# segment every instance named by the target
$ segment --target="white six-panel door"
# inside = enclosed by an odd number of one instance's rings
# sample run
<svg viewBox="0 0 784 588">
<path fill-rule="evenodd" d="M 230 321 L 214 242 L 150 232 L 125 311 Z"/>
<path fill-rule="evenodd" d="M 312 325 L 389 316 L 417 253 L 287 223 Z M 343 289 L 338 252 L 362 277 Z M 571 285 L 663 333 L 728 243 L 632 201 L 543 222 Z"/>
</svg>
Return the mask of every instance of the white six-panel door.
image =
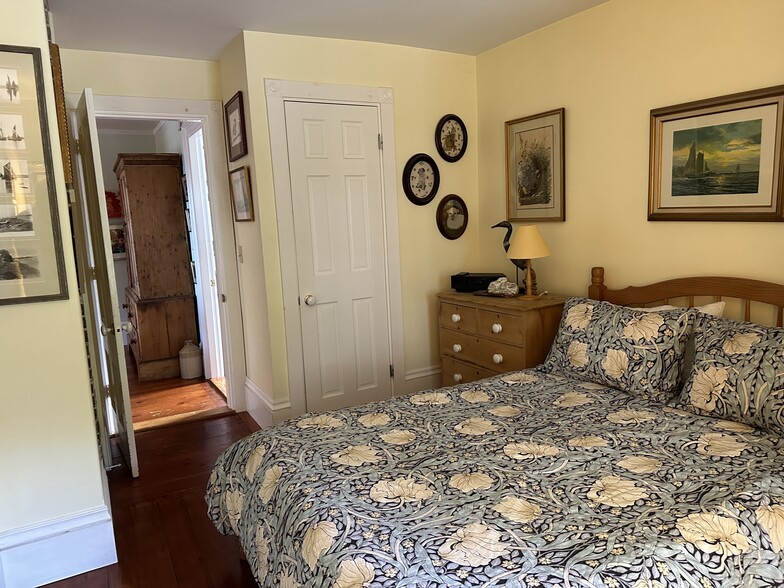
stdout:
<svg viewBox="0 0 784 588">
<path fill-rule="evenodd" d="M 389 320 L 384 245 L 384 228 L 378 108 L 365 106 L 286 101 L 285 107 L 298 271 L 307 411 L 330 410 L 391 397 Z"/>
</svg>

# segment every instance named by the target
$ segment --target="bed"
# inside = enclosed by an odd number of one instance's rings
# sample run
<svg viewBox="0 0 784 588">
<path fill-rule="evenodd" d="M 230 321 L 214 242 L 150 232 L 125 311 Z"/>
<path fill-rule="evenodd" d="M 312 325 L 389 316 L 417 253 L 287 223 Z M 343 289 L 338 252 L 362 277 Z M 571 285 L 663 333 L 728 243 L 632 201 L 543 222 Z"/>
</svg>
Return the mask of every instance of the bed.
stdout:
<svg viewBox="0 0 784 588">
<path fill-rule="evenodd" d="M 221 533 L 237 535 L 259 586 L 358 588 L 364 586 L 417 587 L 455 586 L 659 588 L 672 587 L 783 586 L 784 577 L 784 332 L 781 328 L 784 286 L 734 278 L 688 278 L 621 290 L 606 288 L 603 268 L 593 268 L 589 297 L 568 300 L 557 336 L 546 362 L 537 368 L 323 414 L 308 414 L 254 434 L 227 448 L 214 467 L 206 493 L 209 515 Z M 728 298 L 737 299 L 742 322 L 713 316 Z M 774 327 L 750 323 L 753 302 L 761 302 Z M 690 308 L 708 298 L 702 312 Z"/>
</svg>

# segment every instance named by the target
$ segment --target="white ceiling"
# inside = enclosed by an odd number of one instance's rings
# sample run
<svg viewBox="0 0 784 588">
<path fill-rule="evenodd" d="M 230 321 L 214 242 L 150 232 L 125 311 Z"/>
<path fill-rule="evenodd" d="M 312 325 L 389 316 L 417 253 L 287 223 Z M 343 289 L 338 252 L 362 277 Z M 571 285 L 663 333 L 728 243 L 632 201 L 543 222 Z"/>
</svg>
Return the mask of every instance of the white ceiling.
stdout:
<svg viewBox="0 0 784 588">
<path fill-rule="evenodd" d="M 81 49 L 215 60 L 228 43 L 242 30 L 373 41 L 475 55 L 606 1 L 602 0 L 48 0 L 54 23 L 55 41 L 63 48 Z"/>
</svg>

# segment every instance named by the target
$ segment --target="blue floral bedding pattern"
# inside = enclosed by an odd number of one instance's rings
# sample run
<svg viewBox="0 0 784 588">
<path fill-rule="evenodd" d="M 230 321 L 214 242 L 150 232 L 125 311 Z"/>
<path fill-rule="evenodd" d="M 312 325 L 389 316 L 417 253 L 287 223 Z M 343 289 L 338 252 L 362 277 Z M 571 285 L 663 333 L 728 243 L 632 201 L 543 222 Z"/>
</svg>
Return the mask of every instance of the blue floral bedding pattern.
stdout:
<svg viewBox="0 0 784 588">
<path fill-rule="evenodd" d="M 688 409 L 698 413 L 740 421 L 780 435 L 784 434 L 784 329 L 701 315 L 695 325 L 695 360 L 691 376 L 681 393 L 681 401 Z"/>
<path fill-rule="evenodd" d="M 568 298 L 564 306 L 563 314 L 556 337 L 544 365 L 550 371 L 614 387 L 653 401 L 668 402 L 678 390 L 685 352 L 697 310 L 673 307 L 656 311 L 636 309 L 584 298 Z"/>
<path fill-rule="evenodd" d="M 253 434 L 228 448 L 215 465 L 206 493 L 209 515 L 222 533 L 237 535 L 260 587 L 303 588 L 418 587 L 457 586 L 654 588 L 675 587 L 784 586 L 784 441 L 747 425 L 701 416 L 635 398 L 616 389 L 535 370 L 526 370 L 475 382 L 324 414 L 310 414 Z"/>
</svg>

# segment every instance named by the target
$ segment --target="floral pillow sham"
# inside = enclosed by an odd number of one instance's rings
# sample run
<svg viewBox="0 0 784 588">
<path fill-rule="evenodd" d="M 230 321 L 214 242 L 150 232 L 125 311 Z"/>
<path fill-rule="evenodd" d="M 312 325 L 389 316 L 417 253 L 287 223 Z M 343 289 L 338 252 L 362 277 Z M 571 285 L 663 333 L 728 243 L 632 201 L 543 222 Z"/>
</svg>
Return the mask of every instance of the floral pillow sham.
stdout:
<svg viewBox="0 0 784 588">
<path fill-rule="evenodd" d="M 680 375 L 680 382 L 686 382 L 689 376 L 694 361 L 695 353 L 695 344 L 693 330 L 687 341 L 683 364 Z M 701 313 L 708 314 L 718 317 L 722 317 L 725 309 L 726 301 L 718 301 L 716 302 L 708 303 L 704 305 L 691 307 L 695 309 Z M 669 305 L 662 305 L 664 306 L 651 307 L 640 309 L 649 312 L 655 312 L 665 310 L 673 310 L 680 307 Z"/>
<path fill-rule="evenodd" d="M 681 392 L 680 403 L 697 414 L 714 416 L 759 427 L 779 435 L 784 435 L 784 329 L 771 327 L 701 315 L 695 325 L 695 361 L 688 381 Z"/>
<path fill-rule="evenodd" d="M 571 298 L 566 301 L 558 332 L 544 365 L 545 371 L 567 375 L 614 387 L 656 402 L 666 403 L 677 392 L 685 349 L 696 314 L 694 309 L 678 309 L 649 312 L 585 298 Z"/>
</svg>

